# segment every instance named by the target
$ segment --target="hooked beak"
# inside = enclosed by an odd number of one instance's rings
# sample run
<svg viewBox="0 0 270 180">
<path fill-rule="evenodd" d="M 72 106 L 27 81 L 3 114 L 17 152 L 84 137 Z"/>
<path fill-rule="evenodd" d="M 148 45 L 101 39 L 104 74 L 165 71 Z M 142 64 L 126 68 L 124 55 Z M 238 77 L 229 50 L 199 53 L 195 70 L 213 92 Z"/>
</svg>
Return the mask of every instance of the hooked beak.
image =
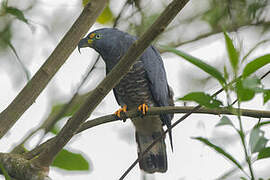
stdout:
<svg viewBox="0 0 270 180">
<path fill-rule="evenodd" d="M 92 40 L 87 38 L 84 38 L 80 40 L 78 45 L 78 49 L 79 53 L 81 53 L 80 50 L 82 48 L 88 47 L 92 47 L 91 44 L 92 44 Z"/>
</svg>

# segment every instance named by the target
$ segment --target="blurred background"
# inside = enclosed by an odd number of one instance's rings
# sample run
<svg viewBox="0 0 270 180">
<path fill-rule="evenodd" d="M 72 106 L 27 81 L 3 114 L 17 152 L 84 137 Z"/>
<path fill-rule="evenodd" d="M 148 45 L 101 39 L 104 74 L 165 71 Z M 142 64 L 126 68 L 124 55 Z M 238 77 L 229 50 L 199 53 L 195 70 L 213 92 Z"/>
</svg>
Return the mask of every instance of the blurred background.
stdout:
<svg viewBox="0 0 270 180">
<path fill-rule="evenodd" d="M 164 45 L 178 48 L 203 60 L 223 72 L 224 66 L 229 64 L 222 30 L 229 32 L 242 57 L 255 48 L 242 65 L 259 56 L 270 52 L 270 27 L 269 0 L 191 0 L 164 32 L 152 43 L 158 47 Z M 6 108 L 45 61 L 82 11 L 83 7 L 88 1 L 84 0 L 55 1 L 51 0 L 1 0 L 0 21 L 0 112 Z M 55 135 L 68 119 L 78 108 L 84 99 L 97 85 L 105 76 L 105 67 L 101 58 L 95 63 L 98 56 L 94 49 L 83 49 L 80 55 L 76 49 L 34 103 L 0 142 L 0 152 L 8 152 L 22 143 L 26 149 L 31 149 L 41 142 Z M 235 180 L 245 175 L 237 171 L 231 172 L 235 167 L 223 157 L 190 137 L 201 136 L 206 137 L 232 154 L 240 162 L 244 162 L 244 155 L 238 135 L 229 127 L 215 127 L 219 120 L 219 116 L 210 115 L 194 114 L 173 129 L 174 147 L 174 152 L 167 146 L 169 167 L 166 174 L 144 175 L 137 165 L 125 179 L 130 180 L 160 180 L 164 179 L 177 180 L 201 180 L 222 179 L 223 175 L 228 175 L 226 179 Z M 135 143 L 134 130 L 130 121 L 105 124 L 89 129 L 74 137 L 65 148 L 70 155 L 79 154 L 81 158 L 78 166 L 69 169 L 57 162 L 51 168 L 49 176 L 53 179 L 92 179 L 99 180 L 119 178 L 137 157 L 137 148 Z M 94 25 L 89 31 L 105 27 L 116 27 L 121 30 L 137 36 L 142 35 L 171 1 L 165 0 L 156 1 L 152 0 L 110 0 L 107 6 Z M 203 91 L 211 94 L 220 88 L 218 82 L 202 71 L 179 57 L 160 49 L 167 73 L 168 80 L 174 91 L 176 99 L 194 91 Z M 94 118 L 113 113 L 119 108 L 111 91 L 94 112 L 89 120 Z M 270 177 L 270 158 L 253 163 L 256 176 L 266 179 Z M 263 99 L 258 94 L 253 100 L 243 104 L 244 108 L 263 110 L 269 109 L 269 104 L 263 105 Z M 243 118 L 244 128 L 247 132 L 258 122 L 257 118 Z M 266 66 L 255 74 L 260 77 L 269 70 L 270 66 Z M 266 88 L 270 86 L 270 78 L 268 76 L 262 81 Z M 270 138 L 270 128 L 264 127 L 265 137 Z M 174 120 L 179 119 L 183 114 L 176 114 Z M 175 105 L 183 105 L 183 102 L 177 101 Z M 235 117 L 229 117 L 238 125 Z M 232 75 L 232 69 L 228 68 L 228 72 Z M 219 99 L 223 99 L 225 95 L 221 94 Z M 187 105 L 196 105 L 191 102 Z M 65 163 L 74 162 L 71 160 Z"/>
</svg>

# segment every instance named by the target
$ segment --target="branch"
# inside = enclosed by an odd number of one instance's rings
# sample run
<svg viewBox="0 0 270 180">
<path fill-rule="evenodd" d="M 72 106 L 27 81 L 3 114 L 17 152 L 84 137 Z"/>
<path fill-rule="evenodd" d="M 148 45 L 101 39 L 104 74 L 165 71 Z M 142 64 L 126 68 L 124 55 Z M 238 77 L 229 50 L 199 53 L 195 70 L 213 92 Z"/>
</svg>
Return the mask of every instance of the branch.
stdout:
<svg viewBox="0 0 270 180">
<path fill-rule="evenodd" d="M 169 106 L 165 107 L 151 107 L 145 116 L 154 115 L 166 114 L 179 113 L 190 113 L 196 107 L 188 106 L 190 107 L 184 106 Z M 81 125 L 76 134 L 80 133 L 83 131 L 99 125 L 111 122 L 115 122 L 121 119 L 114 115 L 114 114 L 104 116 L 100 117 L 87 121 Z M 270 111 L 253 110 L 249 109 L 240 109 L 241 112 L 243 116 L 258 118 L 270 118 Z M 220 114 L 234 115 L 227 108 L 213 109 L 201 107 L 201 108 L 194 112 L 193 113 L 201 114 L 205 114 L 222 115 Z M 31 151 L 28 152 L 24 154 L 24 155 L 26 159 L 30 159 L 39 154 L 55 137 L 54 137 L 45 142 Z M 132 111 L 127 111 L 125 114 L 127 118 L 135 118 L 142 115 L 135 110 Z M 232 108 L 231 110 L 232 112 L 236 112 L 236 108 Z"/>
<path fill-rule="evenodd" d="M 213 29 L 212 31 L 201 34 L 197 36 L 192 39 L 182 41 L 180 38 L 178 41 L 171 43 L 170 42 L 167 46 L 173 47 L 177 47 L 182 46 L 186 44 L 192 43 L 197 41 L 202 40 L 211 36 L 217 35 L 218 34 L 224 31 L 220 28 L 217 29 Z M 260 22 L 252 23 L 248 23 L 248 22 L 241 24 L 229 27 L 227 27 L 226 31 L 229 32 L 231 32 L 246 26 L 261 26 L 265 25 L 269 23 L 268 21 L 258 21 Z M 159 52 L 162 53 L 166 53 L 167 51 L 167 50 L 160 48 L 158 48 Z"/>
<path fill-rule="evenodd" d="M 7 172 L 11 177 L 16 179 L 17 180 L 47 180 L 51 179 L 47 176 L 48 174 L 48 168 L 33 166 L 32 167 L 31 161 L 27 160 L 22 156 L 17 154 L 1 153 L 0 154 L 0 163 Z"/>
<path fill-rule="evenodd" d="M 89 117 L 92 112 L 96 107 L 115 85 L 126 75 L 130 68 L 155 38 L 164 31 L 166 27 L 173 19 L 189 0 L 174 0 L 165 10 L 161 15 L 149 29 L 130 47 L 125 55 L 121 58 L 119 62 L 115 67 L 98 86 L 86 100 L 76 113 L 70 118 L 66 124 L 61 130 L 52 143 L 35 159 L 33 161 L 41 166 L 45 166 L 46 167 L 50 165 L 54 158 L 57 154 L 68 142 L 76 132 L 81 124 Z"/>
<path fill-rule="evenodd" d="M 169 106 L 165 107 L 153 107 L 149 108 L 149 110 L 146 115 L 152 115 L 169 114 L 184 113 L 188 113 L 192 111 L 195 107 L 196 106 Z M 77 133 L 79 133 L 85 130 L 104 123 L 112 122 L 120 120 L 120 118 L 119 118 L 113 114 L 105 116 L 104 116 L 90 120 L 82 124 Z M 204 114 L 222 115 L 220 114 L 234 115 L 234 114 L 230 112 L 235 112 L 238 110 L 235 108 L 231 108 L 230 110 L 227 108 L 212 109 L 203 107 L 193 113 Z M 244 116 L 258 118 L 270 118 L 270 111 L 253 110 L 249 109 L 240 109 L 241 115 Z M 132 111 L 127 111 L 125 114 L 127 118 L 135 118 L 141 115 L 135 110 Z"/>
<path fill-rule="evenodd" d="M 46 61 L 34 76 L 21 91 L 12 102 L 0 115 L 0 138 L 2 138 L 6 133 L 16 122 L 27 109 L 34 103 L 36 99 L 42 91 L 46 86 L 50 80 L 64 63 L 73 51 L 77 45 L 80 39 L 85 35 L 105 6 L 107 0 L 94 0 L 88 3 L 80 15 L 71 28 L 66 34 Z"/>
</svg>

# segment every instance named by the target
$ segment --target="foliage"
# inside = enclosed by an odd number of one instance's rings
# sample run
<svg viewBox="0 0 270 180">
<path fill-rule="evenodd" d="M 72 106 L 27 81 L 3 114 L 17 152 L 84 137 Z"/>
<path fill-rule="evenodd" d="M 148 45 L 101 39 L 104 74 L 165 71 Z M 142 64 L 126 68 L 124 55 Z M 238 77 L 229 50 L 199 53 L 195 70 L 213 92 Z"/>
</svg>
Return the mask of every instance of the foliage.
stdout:
<svg viewBox="0 0 270 180">
<path fill-rule="evenodd" d="M 11 180 L 11 178 L 1 163 L 0 165 L 0 169 L 3 174 L 5 178 L 5 180 Z"/>
<path fill-rule="evenodd" d="M 270 63 L 270 55 L 268 54 L 255 58 L 245 65 L 239 63 L 244 61 L 242 58 L 241 62 L 238 51 L 235 47 L 232 40 L 226 32 L 224 32 L 224 36 L 229 60 L 231 67 L 233 70 L 233 81 L 228 82 L 230 75 L 227 71 L 227 67 L 224 65 L 224 76 L 215 68 L 199 59 L 173 48 L 165 47 L 167 51 L 169 51 L 181 57 L 191 63 L 218 80 L 225 90 L 227 99 L 227 106 L 229 110 L 232 106 L 230 99 L 231 94 L 234 93 L 237 95 L 238 106 L 239 110 L 242 102 L 252 100 L 256 94 L 262 94 L 264 104 L 269 101 L 269 90 L 264 88 L 264 86 L 260 79 L 255 76 L 250 76 L 252 75 L 266 65 Z M 255 178 L 251 161 L 251 158 L 257 154 L 257 160 L 265 158 L 270 158 L 270 147 L 266 146 L 269 139 L 266 138 L 264 132 L 259 124 L 255 125 L 251 130 L 249 134 L 249 145 L 247 146 L 246 140 L 247 138 L 242 123 L 240 110 L 238 112 L 231 112 L 238 117 L 239 123 L 239 128 L 233 124 L 229 117 L 223 116 L 220 121 L 216 126 L 218 127 L 226 125 L 231 126 L 238 133 L 244 150 L 246 162 L 249 167 L 249 175 L 250 179 L 254 180 Z M 210 108 L 219 108 L 224 104 L 212 96 L 208 95 L 203 92 L 192 92 L 177 100 L 188 101 L 194 101 L 203 106 Z M 243 172 L 247 174 L 244 170 L 244 167 L 230 154 L 220 147 L 212 143 L 208 139 L 201 137 L 194 138 L 195 139 L 200 141 L 220 154 L 224 156 Z M 239 65 L 243 65 L 243 73 L 239 76 Z M 243 177 L 242 179 L 247 179 Z"/>
<path fill-rule="evenodd" d="M 233 26 L 236 26 L 244 24 L 258 23 L 264 21 L 263 13 L 268 2 L 267 0 L 258 0 L 254 1 L 242 0 L 210 0 L 208 10 L 203 14 L 202 19 L 208 23 L 214 29 L 223 29 L 224 27 L 227 29 Z"/>
<path fill-rule="evenodd" d="M 54 160 L 52 164 L 52 166 L 60 168 L 65 170 L 74 171 L 82 171 L 89 170 L 89 164 L 87 160 L 80 154 L 82 153 L 76 153 L 69 151 L 65 149 L 64 149 L 60 151 Z"/>
<path fill-rule="evenodd" d="M 103 11 L 97 19 L 97 22 L 101 24 L 105 24 L 112 23 L 114 19 L 114 16 L 108 4 Z M 87 3 L 91 1 L 89 0 L 82 0 L 82 5 L 85 6 L 86 6 Z"/>
<path fill-rule="evenodd" d="M 190 93 L 181 98 L 177 99 L 179 100 L 186 101 L 194 101 L 201 105 L 205 106 L 206 107 L 213 108 L 217 108 L 222 106 L 223 105 L 221 101 L 216 99 L 213 97 L 212 97 L 208 94 L 206 94 L 202 92 L 193 92 L 191 93 Z"/>
</svg>

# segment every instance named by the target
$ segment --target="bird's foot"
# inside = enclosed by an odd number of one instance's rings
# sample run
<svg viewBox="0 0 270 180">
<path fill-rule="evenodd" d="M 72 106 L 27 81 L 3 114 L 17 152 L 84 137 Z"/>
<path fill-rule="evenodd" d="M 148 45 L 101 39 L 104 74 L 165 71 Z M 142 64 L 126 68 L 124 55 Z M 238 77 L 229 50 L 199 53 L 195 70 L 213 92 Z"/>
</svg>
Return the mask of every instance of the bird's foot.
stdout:
<svg viewBox="0 0 270 180">
<path fill-rule="evenodd" d="M 141 114 L 141 117 L 145 116 L 149 108 L 148 105 L 144 103 L 144 104 L 139 105 L 138 108 L 138 112 L 142 113 Z"/>
<path fill-rule="evenodd" d="M 127 118 L 126 114 L 125 114 L 127 111 L 127 105 L 124 105 L 123 107 L 118 110 L 114 113 L 117 117 L 123 120 L 123 122 L 125 122 Z"/>
</svg>

